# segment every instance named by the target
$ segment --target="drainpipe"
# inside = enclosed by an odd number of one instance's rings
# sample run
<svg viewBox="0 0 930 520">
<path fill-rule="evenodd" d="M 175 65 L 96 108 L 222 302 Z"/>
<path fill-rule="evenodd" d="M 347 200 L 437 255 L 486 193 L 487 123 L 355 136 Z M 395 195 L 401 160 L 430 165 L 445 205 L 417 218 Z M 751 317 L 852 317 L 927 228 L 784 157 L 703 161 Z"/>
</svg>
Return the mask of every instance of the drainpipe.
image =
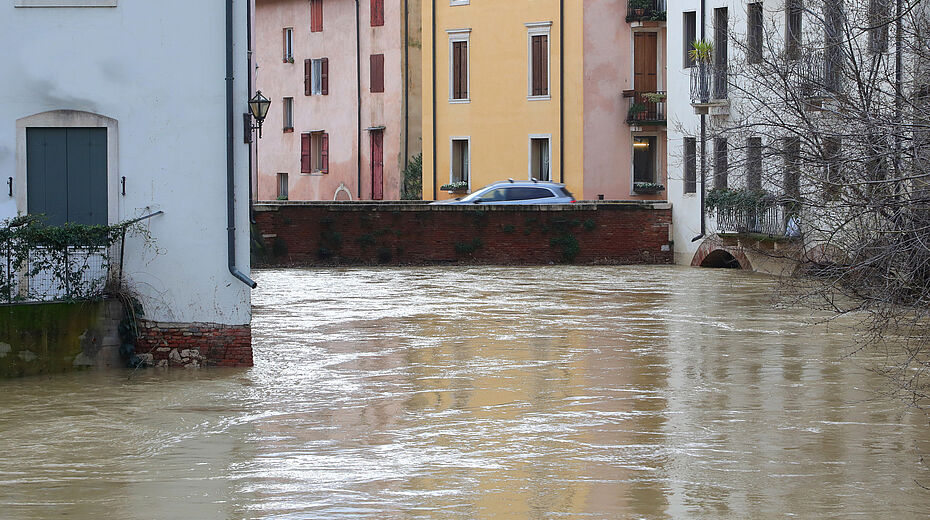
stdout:
<svg viewBox="0 0 930 520">
<path fill-rule="evenodd" d="M 226 9 L 226 102 L 227 136 L 227 215 L 228 269 L 232 275 L 253 289 L 257 286 L 257 283 L 239 270 L 236 265 L 235 216 L 235 118 L 234 91 L 234 47 L 233 32 L 234 28 L 233 13 L 234 0 L 227 0 Z"/>
<path fill-rule="evenodd" d="M 252 39 L 253 35 L 252 28 L 252 0 L 249 0 L 247 7 L 247 35 L 248 33 L 247 53 L 248 57 L 247 62 L 247 79 L 249 96 L 251 96 L 253 91 L 253 50 Z M 249 169 L 249 221 L 251 225 L 255 223 L 254 213 L 253 178 L 253 141 L 250 137 L 249 141 L 248 159 Z"/>
<path fill-rule="evenodd" d="M 362 194 L 361 187 L 362 181 L 362 160 L 361 156 L 362 138 L 362 106 L 361 83 L 361 60 L 360 37 L 360 13 L 359 0 L 355 0 L 355 7 L 356 37 L 357 77 L 357 138 L 358 142 L 357 149 L 357 199 L 362 200 Z"/>
<path fill-rule="evenodd" d="M 700 114 L 701 124 L 701 184 L 700 201 L 701 223 L 701 233 L 690 241 L 695 242 L 703 238 L 706 234 L 706 220 L 705 203 L 706 191 L 705 186 L 706 182 L 706 159 L 705 155 L 706 147 L 706 114 Z M 706 9 L 705 0 L 701 0 L 701 40 L 704 41 L 705 37 L 705 13 Z"/>
<path fill-rule="evenodd" d="M 560 35 L 559 39 L 560 51 L 560 183 L 564 184 L 565 180 L 564 172 L 565 156 L 564 151 L 565 105 L 565 96 L 564 83 L 565 73 L 564 60 L 565 56 L 564 31 L 564 0 L 560 0 L 560 18 L 559 27 Z"/>
<path fill-rule="evenodd" d="M 405 171 L 409 164 L 409 73 L 410 69 L 409 62 L 409 0 L 404 0 L 404 81 L 403 93 L 404 101 L 404 157 L 403 161 Z M 401 179 L 402 192 L 405 180 Z"/>
<path fill-rule="evenodd" d="M 432 33 L 431 42 L 432 50 L 431 48 L 432 65 L 431 69 L 432 75 L 432 159 L 433 164 L 432 170 L 433 200 L 438 199 L 437 178 L 437 133 L 436 129 L 437 121 L 437 101 L 436 86 L 437 82 L 436 67 L 436 0 L 432 0 L 431 23 L 431 29 Z"/>
</svg>

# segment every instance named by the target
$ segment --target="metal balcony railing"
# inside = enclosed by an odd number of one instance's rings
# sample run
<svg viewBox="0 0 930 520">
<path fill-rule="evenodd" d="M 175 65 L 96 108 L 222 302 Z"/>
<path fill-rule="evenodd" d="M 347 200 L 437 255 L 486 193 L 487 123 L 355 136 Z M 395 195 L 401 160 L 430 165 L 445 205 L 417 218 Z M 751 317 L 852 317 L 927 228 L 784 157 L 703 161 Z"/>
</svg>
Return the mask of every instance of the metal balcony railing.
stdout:
<svg viewBox="0 0 930 520">
<path fill-rule="evenodd" d="M 666 99 L 667 93 L 664 91 L 642 92 L 636 91 L 629 95 L 629 105 L 627 117 L 628 124 L 635 125 L 650 124 L 665 125 L 667 121 L 666 110 Z"/>
<path fill-rule="evenodd" d="M 666 0 L 651 0 L 647 2 L 642 2 L 635 0 L 628 0 L 628 10 L 626 20 L 627 22 L 644 21 L 664 21 L 667 19 L 666 10 Z"/>
<path fill-rule="evenodd" d="M 762 234 L 771 236 L 784 237 L 786 233 L 786 223 L 784 207 L 777 204 L 766 204 L 755 207 L 735 206 L 728 206 L 718 207 L 716 211 L 716 222 L 717 232 L 723 234 Z"/>
<path fill-rule="evenodd" d="M 727 84 L 728 78 L 726 65 L 719 65 L 711 63 L 699 63 L 694 64 L 691 68 L 691 96 L 692 104 L 706 104 L 727 99 Z"/>
<path fill-rule="evenodd" d="M 799 59 L 790 61 L 789 67 L 793 82 L 800 95 L 806 97 L 820 97 L 839 92 L 842 84 L 842 58 L 839 52 L 823 51 L 806 52 Z"/>
</svg>

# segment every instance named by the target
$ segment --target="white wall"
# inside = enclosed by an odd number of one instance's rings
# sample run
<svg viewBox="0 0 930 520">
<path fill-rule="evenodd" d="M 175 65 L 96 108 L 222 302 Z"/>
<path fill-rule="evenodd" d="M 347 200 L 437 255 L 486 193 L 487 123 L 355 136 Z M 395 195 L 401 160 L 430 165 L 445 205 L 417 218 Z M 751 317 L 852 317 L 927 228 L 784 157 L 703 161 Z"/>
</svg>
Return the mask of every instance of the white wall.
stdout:
<svg viewBox="0 0 930 520">
<path fill-rule="evenodd" d="M 147 318 L 178 323 L 205 322 L 236 325 L 250 322 L 250 294 L 248 288 L 229 274 L 227 267 L 225 61 L 225 1 L 160 0 L 156 1 L 119 0 L 116 8 L 16 8 L 11 1 L 0 5 L 0 105 L 0 180 L 5 187 L 7 177 L 16 177 L 16 120 L 53 109 L 87 111 L 115 119 L 119 128 L 118 175 L 126 177 L 126 196 L 117 196 L 119 220 L 128 220 L 160 209 L 166 213 L 149 221 L 152 245 L 135 238 L 127 244 L 126 271 L 131 285 L 142 295 Z M 236 99 L 237 263 L 248 274 L 248 146 L 243 144 L 241 114 L 247 110 L 246 2 L 236 2 Z M 4 190 L 0 191 L 0 217 L 5 218 L 24 211 Z"/>
</svg>

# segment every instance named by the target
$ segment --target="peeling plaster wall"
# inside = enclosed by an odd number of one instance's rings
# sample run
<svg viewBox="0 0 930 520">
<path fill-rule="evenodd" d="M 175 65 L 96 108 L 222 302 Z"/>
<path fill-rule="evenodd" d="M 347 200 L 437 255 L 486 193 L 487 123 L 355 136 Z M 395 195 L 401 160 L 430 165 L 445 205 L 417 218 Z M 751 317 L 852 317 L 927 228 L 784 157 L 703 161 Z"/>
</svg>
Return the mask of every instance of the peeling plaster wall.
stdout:
<svg viewBox="0 0 930 520">
<path fill-rule="evenodd" d="M 225 2 L 193 2 L 185 0 L 135 1 L 123 0 L 114 7 L 86 8 L 16 8 L 11 1 L 0 4 L 0 70 L 0 186 L 12 175 L 17 186 L 26 181 L 16 174 L 17 148 L 16 120 L 49 111 L 66 110 L 92 112 L 118 121 L 118 167 L 109 179 L 111 193 L 119 193 L 120 177 L 126 177 L 126 195 L 116 195 L 118 220 L 126 220 L 159 210 L 166 213 L 145 223 L 154 242 L 147 246 L 140 237 L 128 240 L 125 261 L 128 285 L 141 295 L 147 318 L 167 322 L 189 323 L 198 322 L 238 325 L 250 322 L 250 296 L 248 288 L 227 271 Z M 241 271 L 248 273 L 248 145 L 243 143 L 241 114 L 247 111 L 246 3 L 235 3 L 235 132 L 238 264 Z M 0 190 L 0 219 L 27 210 Z"/>
</svg>

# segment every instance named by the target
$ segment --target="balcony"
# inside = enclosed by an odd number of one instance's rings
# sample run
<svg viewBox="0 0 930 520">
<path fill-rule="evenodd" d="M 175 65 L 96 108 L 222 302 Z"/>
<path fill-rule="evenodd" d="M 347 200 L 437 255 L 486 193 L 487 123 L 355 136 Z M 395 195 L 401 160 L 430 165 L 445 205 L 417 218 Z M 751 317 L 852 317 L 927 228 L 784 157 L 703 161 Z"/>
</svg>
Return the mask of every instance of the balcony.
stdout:
<svg viewBox="0 0 930 520">
<path fill-rule="evenodd" d="M 832 97 L 841 91 L 842 67 L 841 57 L 832 52 L 815 51 L 806 53 L 798 59 L 789 61 L 789 75 L 799 95 L 808 100 L 822 99 Z"/>
<path fill-rule="evenodd" d="M 666 5 L 666 0 L 629 0 L 626 20 L 628 23 L 635 22 L 659 21 L 663 22 L 667 20 Z"/>
<path fill-rule="evenodd" d="M 625 91 L 623 95 L 629 99 L 629 105 L 627 117 L 627 124 L 635 126 L 651 126 L 658 125 L 665 126 L 667 123 L 666 111 L 667 93 L 664 91 L 644 92 L 632 91 Z"/>
<path fill-rule="evenodd" d="M 719 65 L 711 63 L 699 63 L 694 64 L 691 68 L 691 104 L 697 108 L 705 108 L 711 106 L 728 104 L 728 70 L 726 65 Z"/>
<path fill-rule="evenodd" d="M 718 205 L 716 209 L 716 221 L 717 233 L 723 235 L 729 234 L 740 235 L 765 235 L 771 237 L 786 237 L 786 224 L 784 207 L 776 204 L 763 204 L 755 207 L 748 207 L 741 205 Z"/>
</svg>

